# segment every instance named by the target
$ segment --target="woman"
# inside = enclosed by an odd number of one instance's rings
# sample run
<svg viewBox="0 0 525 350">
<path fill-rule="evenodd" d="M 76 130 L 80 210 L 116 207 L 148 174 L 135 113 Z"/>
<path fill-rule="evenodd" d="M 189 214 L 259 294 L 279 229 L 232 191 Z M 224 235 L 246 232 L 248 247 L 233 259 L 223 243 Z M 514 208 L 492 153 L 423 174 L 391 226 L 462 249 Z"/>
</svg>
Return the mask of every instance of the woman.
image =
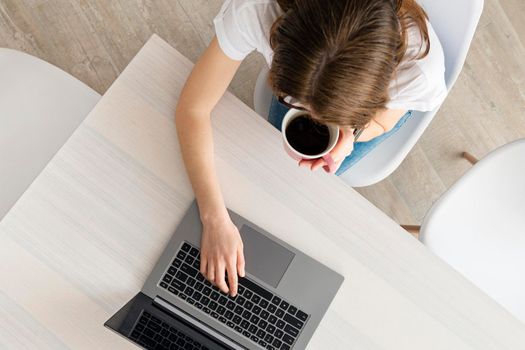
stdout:
<svg viewBox="0 0 525 350">
<path fill-rule="evenodd" d="M 446 96 L 443 50 L 421 7 L 413 0 L 226 0 L 214 22 L 216 35 L 192 71 L 181 94 L 176 113 L 176 123 L 184 161 L 198 202 L 203 228 L 201 247 L 201 273 L 222 290 L 234 296 L 237 291 L 237 276 L 244 276 L 243 244 L 238 231 L 228 216 L 215 172 L 210 113 L 226 89 L 243 59 L 254 50 L 262 53 L 270 67 L 269 82 L 275 96 L 270 110 L 269 121 L 278 128 L 287 108 L 295 106 L 307 109 L 313 118 L 323 123 L 337 124 L 341 129 L 340 141 L 330 153 L 339 168 L 337 175 L 348 169 L 376 145 L 401 127 L 414 110 L 425 111 L 434 110 Z M 315 170 L 326 165 L 323 160 L 301 161 L 300 165 Z M 359 134 L 359 143 L 354 139 Z"/>
</svg>

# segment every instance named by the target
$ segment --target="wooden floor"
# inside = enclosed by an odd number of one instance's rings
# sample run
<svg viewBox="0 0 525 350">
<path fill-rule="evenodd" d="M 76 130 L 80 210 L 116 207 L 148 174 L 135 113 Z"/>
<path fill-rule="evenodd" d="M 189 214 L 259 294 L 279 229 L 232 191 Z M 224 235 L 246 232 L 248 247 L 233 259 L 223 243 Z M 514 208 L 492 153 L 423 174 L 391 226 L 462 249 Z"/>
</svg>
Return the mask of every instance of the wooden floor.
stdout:
<svg viewBox="0 0 525 350">
<path fill-rule="evenodd" d="M 525 136 L 525 0 L 485 0 L 485 9 L 462 74 L 434 121 L 407 158 L 395 173 L 379 184 L 358 191 L 397 221 L 405 223 L 419 223 L 433 202 L 471 166 L 459 156 L 462 151 L 467 150 L 479 157 L 508 142 Z M 27 52 L 54 64 L 83 81 L 102 95 L 131 59 L 153 33 L 157 33 L 194 62 L 214 35 L 212 20 L 222 4 L 221 0 L 0 0 L 0 47 L 7 47 Z M 243 63 L 229 89 L 251 107 L 254 82 L 264 60 L 257 54 L 253 54 Z"/>
</svg>

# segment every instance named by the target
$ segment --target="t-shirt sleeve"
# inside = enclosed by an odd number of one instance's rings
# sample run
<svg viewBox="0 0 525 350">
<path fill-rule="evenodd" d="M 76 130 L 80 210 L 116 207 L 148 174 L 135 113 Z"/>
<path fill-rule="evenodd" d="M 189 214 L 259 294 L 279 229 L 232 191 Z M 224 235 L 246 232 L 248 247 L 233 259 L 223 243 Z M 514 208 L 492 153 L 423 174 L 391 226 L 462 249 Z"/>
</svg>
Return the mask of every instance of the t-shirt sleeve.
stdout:
<svg viewBox="0 0 525 350">
<path fill-rule="evenodd" d="M 390 95 L 390 100 L 387 104 L 387 108 L 392 109 L 401 109 L 423 111 L 430 111 L 436 109 L 443 101 L 447 94 L 447 90 L 442 72 L 438 71 L 434 72 L 435 76 L 430 76 L 426 74 L 419 68 L 418 64 L 414 64 L 410 69 L 404 71 L 393 79 L 395 83 L 391 86 L 389 91 Z"/>
<path fill-rule="evenodd" d="M 247 23 L 242 24 L 247 20 L 247 14 L 243 12 L 243 2 L 238 0 L 225 0 L 219 12 L 213 21 L 218 42 L 221 49 L 228 57 L 234 60 L 242 60 L 251 52 L 256 48 L 244 32 L 243 27 L 246 29 Z"/>
</svg>

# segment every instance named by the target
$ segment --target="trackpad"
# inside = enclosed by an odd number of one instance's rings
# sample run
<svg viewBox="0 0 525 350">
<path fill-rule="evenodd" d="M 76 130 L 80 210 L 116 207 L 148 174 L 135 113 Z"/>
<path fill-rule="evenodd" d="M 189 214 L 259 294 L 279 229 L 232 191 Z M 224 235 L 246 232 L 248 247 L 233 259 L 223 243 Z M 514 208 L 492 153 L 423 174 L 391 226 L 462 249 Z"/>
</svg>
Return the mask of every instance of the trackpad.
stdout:
<svg viewBox="0 0 525 350">
<path fill-rule="evenodd" d="M 251 227 L 247 225 L 243 225 L 239 231 L 243 240 L 244 247 L 245 265 L 246 271 L 262 280 L 276 289 L 279 282 L 286 271 L 295 254 L 268 238 Z"/>
</svg>

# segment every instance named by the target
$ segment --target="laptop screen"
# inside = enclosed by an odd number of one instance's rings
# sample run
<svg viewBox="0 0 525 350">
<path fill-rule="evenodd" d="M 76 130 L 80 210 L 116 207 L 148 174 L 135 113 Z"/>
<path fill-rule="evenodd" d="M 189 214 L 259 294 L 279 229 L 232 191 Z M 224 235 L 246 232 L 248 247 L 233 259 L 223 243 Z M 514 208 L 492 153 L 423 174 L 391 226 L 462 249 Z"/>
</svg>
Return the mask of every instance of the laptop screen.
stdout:
<svg viewBox="0 0 525 350">
<path fill-rule="evenodd" d="M 154 304 L 152 299 L 142 293 L 138 293 L 135 297 L 122 308 L 109 320 L 104 325 L 145 349 L 194 350 L 209 350 L 214 349 L 223 350 L 231 350 L 232 348 L 222 343 L 199 330 L 175 315 L 169 313 L 163 310 Z"/>
</svg>

